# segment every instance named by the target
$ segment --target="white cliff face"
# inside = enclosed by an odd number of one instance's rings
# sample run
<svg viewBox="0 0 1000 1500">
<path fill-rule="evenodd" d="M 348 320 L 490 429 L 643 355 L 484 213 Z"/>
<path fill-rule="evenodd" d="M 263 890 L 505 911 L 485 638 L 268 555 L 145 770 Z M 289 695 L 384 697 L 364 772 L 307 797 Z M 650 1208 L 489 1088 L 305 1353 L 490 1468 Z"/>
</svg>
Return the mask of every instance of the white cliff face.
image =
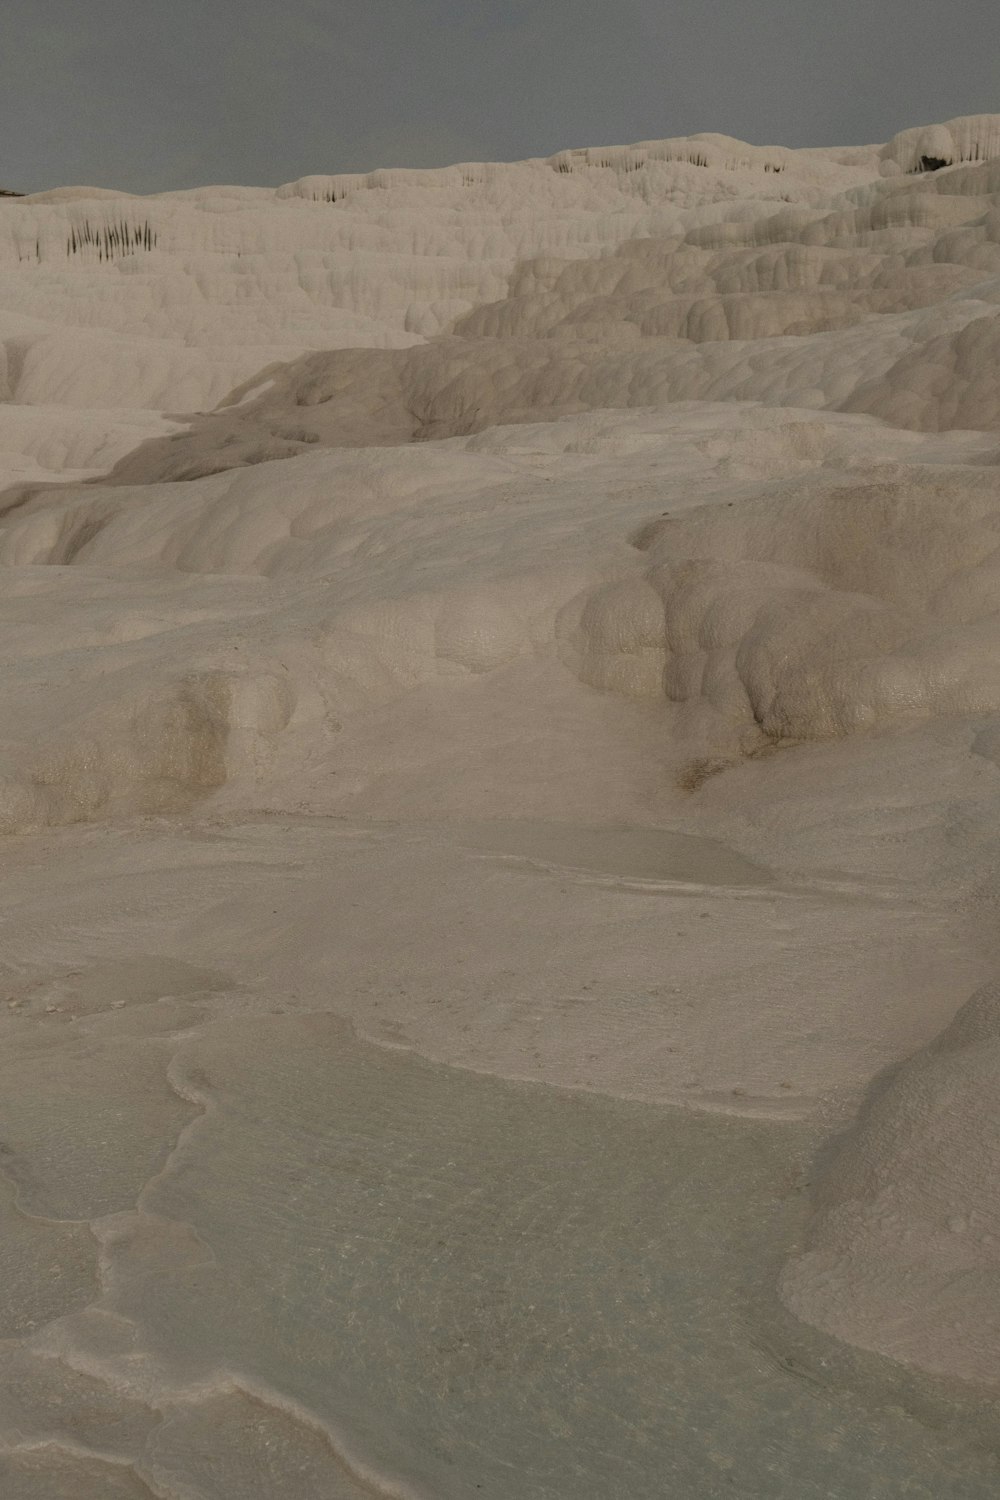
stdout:
<svg viewBox="0 0 1000 1500">
<path fill-rule="evenodd" d="M 517 1494 L 607 1500 L 628 1464 L 630 1497 L 713 1496 L 734 1472 L 752 1496 L 994 1495 L 990 1446 L 951 1448 L 865 1367 L 864 1402 L 835 1385 L 820 1336 L 808 1357 L 824 1399 L 740 1335 L 746 1266 L 775 1262 L 758 1226 L 779 1216 L 795 1238 L 780 1292 L 797 1319 L 919 1374 L 1000 1385 L 1000 1346 L 981 1308 L 996 1276 L 991 1074 L 1000 702 L 1000 115 L 905 131 L 886 146 L 792 152 L 711 135 L 499 163 L 139 197 L 79 187 L 0 202 L 0 825 L 7 838 L 2 1191 L 11 1195 L 6 1324 L 12 1379 L 0 1392 L 0 1471 L 12 1494 L 218 1497 Z M 789 1201 L 789 1164 L 856 1117 L 851 1136 L 827 1151 L 815 1213 Z M 780 1420 L 789 1456 L 780 1491 L 760 1431 Z M 755 1308 L 769 1349 L 792 1337 L 776 1302 Z"/>
<path fill-rule="evenodd" d="M 883 172 L 889 163 L 901 172 L 932 171 L 942 167 L 989 160 L 1000 155 L 1000 124 L 996 115 L 978 115 L 958 118 L 942 123 L 910 128 L 900 132 L 878 152 Z"/>
</svg>

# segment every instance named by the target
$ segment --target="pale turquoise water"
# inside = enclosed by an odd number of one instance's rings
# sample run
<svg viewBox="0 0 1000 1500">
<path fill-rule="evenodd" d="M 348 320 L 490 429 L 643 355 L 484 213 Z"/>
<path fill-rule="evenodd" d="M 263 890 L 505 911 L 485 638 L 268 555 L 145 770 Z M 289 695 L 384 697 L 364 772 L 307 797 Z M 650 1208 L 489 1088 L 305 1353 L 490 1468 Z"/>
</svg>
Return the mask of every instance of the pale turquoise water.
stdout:
<svg viewBox="0 0 1000 1500">
<path fill-rule="evenodd" d="M 138 1349 L 156 1350 L 158 1377 L 193 1387 L 225 1369 L 313 1414 L 371 1469 L 438 1500 L 699 1500 L 734 1496 L 746 1500 L 995 1500 L 1000 1480 L 986 1425 L 873 1361 L 857 1361 L 781 1314 L 771 1290 L 782 1250 L 801 1224 L 812 1139 L 806 1129 L 703 1117 L 475 1077 L 359 1043 L 330 1017 L 285 1017 L 224 1023 L 183 1050 L 177 1080 L 209 1107 L 141 1201 L 148 1218 L 119 1223 L 109 1247 L 114 1308 L 137 1325 L 122 1371 Z M 323 1499 L 297 1487 L 290 1468 L 286 1495 Z M 195 1227 L 176 1233 L 163 1219 Z"/>
</svg>

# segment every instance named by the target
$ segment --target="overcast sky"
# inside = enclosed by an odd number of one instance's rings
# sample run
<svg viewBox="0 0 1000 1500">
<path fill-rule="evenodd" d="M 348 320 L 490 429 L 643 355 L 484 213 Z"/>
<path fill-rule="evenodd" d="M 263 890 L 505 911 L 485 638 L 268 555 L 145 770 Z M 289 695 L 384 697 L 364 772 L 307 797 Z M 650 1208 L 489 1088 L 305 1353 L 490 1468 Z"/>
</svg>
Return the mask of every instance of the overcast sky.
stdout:
<svg viewBox="0 0 1000 1500">
<path fill-rule="evenodd" d="M 719 131 L 762 144 L 817 145 L 880 142 L 907 125 L 1000 109 L 1000 9 L 994 0 L 655 0 L 0 0 L 0 186 L 27 192 L 72 182 L 149 192 L 210 183 L 277 184 L 306 174 L 545 155 L 562 148 Z"/>
</svg>

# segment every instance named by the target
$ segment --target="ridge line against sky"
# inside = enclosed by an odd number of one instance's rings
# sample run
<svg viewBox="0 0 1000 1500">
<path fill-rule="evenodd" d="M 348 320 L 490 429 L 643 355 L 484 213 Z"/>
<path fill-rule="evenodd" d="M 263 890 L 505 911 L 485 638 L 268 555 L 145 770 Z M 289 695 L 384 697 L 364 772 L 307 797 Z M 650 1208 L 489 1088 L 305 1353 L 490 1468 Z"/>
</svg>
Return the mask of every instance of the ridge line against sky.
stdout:
<svg viewBox="0 0 1000 1500">
<path fill-rule="evenodd" d="M 718 0 L 709 8 L 698 0 L 545 0 L 507 0 L 288 0 L 279 8 L 264 0 L 171 0 L 5 0 L 0 25 L 0 187 L 28 192 L 81 183 L 147 193 L 218 183 L 273 185 L 311 173 L 367 171 L 379 166 L 439 166 L 462 160 L 516 160 L 569 148 L 716 131 L 758 143 L 794 146 L 851 145 L 884 141 L 906 126 L 998 109 L 1000 92 L 994 0 L 955 0 L 945 13 L 933 0 L 843 0 L 837 7 L 817 0 Z"/>
</svg>

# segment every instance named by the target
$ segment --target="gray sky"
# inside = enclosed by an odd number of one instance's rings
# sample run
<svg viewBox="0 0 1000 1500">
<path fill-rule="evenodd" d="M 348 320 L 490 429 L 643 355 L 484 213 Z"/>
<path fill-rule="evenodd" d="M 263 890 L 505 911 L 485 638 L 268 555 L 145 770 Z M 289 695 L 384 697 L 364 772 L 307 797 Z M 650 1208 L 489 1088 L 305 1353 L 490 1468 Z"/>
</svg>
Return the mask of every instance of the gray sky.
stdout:
<svg viewBox="0 0 1000 1500">
<path fill-rule="evenodd" d="M 278 184 L 305 174 L 544 155 L 566 147 L 616 143 L 715 130 L 763 144 L 818 145 L 880 142 L 902 127 L 969 113 L 1000 112 L 1000 13 L 994 0 L 652 0 L 0 0 L 0 186 L 25 191 L 82 183 L 148 192 L 210 183 Z"/>
</svg>

